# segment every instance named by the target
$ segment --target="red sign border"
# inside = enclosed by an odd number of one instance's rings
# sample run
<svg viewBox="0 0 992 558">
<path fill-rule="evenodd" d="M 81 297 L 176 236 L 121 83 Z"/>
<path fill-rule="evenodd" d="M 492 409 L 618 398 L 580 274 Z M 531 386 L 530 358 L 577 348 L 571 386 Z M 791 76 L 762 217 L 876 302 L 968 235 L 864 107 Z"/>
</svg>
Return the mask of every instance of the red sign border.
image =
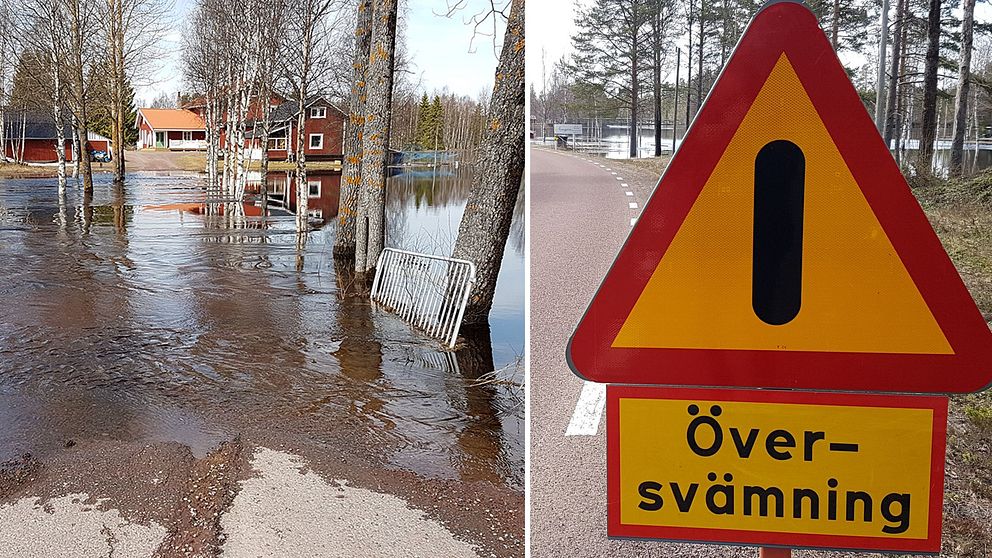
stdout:
<svg viewBox="0 0 992 558">
<path fill-rule="evenodd" d="M 573 371 L 584 379 L 597 382 L 740 388 L 762 387 L 819 390 L 924 393 L 959 393 L 982 390 L 992 382 L 992 333 L 884 144 L 813 13 L 801 3 L 786 1 L 768 4 L 752 20 L 676 154 L 568 343 L 566 358 Z M 613 348 L 612 343 L 708 178 L 773 67 L 784 51 L 830 134 L 953 350 L 953 355 L 711 349 Z"/>
<path fill-rule="evenodd" d="M 933 554 L 940 552 L 943 509 L 944 471 L 947 427 L 948 398 L 937 396 L 861 394 L 851 393 L 822 393 L 769 390 L 690 389 L 655 386 L 608 385 L 606 405 L 607 449 L 607 534 L 611 538 L 658 539 L 676 541 L 825 549 L 905 552 Z M 931 451 L 931 488 L 929 506 L 928 539 L 897 539 L 886 537 L 848 536 L 699 528 L 623 525 L 620 520 L 620 399 L 694 399 L 724 401 L 859 406 L 890 408 L 916 408 L 933 410 L 933 431 Z"/>
</svg>

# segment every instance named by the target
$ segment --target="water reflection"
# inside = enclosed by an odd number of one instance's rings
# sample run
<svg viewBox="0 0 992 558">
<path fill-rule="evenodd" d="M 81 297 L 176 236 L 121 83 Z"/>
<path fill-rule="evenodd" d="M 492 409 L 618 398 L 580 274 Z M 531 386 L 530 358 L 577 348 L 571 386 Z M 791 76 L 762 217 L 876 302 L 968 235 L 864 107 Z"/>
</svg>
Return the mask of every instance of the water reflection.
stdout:
<svg viewBox="0 0 992 558">
<path fill-rule="evenodd" d="M 291 206 L 279 207 L 275 181 L 281 180 L 292 202 L 292 178 L 272 176 L 264 211 L 257 188 L 236 203 L 211 194 L 200 176 L 139 174 L 118 186 L 102 174 L 88 196 L 71 187 L 60 197 L 54 180 L 0 180 L 0 265 L 6 274 L 0 288 L 0 421 L 0 460 L 27 451 L 56 451 L 67 438 L 106 437 L 125 440 L 179 440 L 199 452 L 242 431 L 292 437 L 339 454 L 442 478 L 485 480 L 520 488 L 523 463 L 523 411 L 512 383 L 479 384 L 476 378 L 518 358 L 522 345 L 522 222 L 514 224 L 517 237 L 507 249 L 507 286 L 502 286 L 492 331 L 467 334 L 464 349 L 450 354 L 353 293 L 348 272 L 332 265 L 333 226 L 319 227 L 299 246 Z M 406 177 L 392 177 L 389 187 L 390 240 L 406 241 L 428 228 L 427 215 L 440 219 L 430 234 L 453 239 L 471 178 L 442 178 L 418 194 Z M 318 175 L 319 191 L 312 206 L 326 219 L 334 216 L 341 175 Z"/>
</svg>

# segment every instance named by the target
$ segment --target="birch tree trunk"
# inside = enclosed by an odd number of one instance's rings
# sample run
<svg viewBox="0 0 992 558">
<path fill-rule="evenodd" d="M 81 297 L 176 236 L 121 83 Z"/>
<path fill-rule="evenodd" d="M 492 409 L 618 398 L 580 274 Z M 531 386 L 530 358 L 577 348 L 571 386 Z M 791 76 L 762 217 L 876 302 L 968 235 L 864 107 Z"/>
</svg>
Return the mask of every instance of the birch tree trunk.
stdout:
<svg viewBox="0 0 992 558">
<path fill-rule="evenodd" d="M 85 46 L 84 33 L 88 32 L 84 27 L 84 18 L 82 0 L 68 0 L 70 27 L 70 51 L 72 84 L 76 105 L 76 119 L 75 134 L 78 140 L 79 146 L 76 154 L 79 171 L 82 175 L 82 183 L 84 191 L 92 191 L 93 185 L 91 167 L 87 144 L 88 121 L 87 110 L 87 90 L 85 80 L 84 54 Z"/>
<path fill-rule="evenodd" d="M 126 77 L 124 67 L 124 41 L 123 0 L 107 0 L 107 55 L 109 107 L 111 122 L 112 156 L 112 165 L 114 176 L 114 181 L 118 183 L 123 181 L 125 172 L 124 149 L 124 122 Z"/>
<path fill-rule="evenodd" d="M 916 168 L 917 174 L 930 175 L 932 168 L 932 162 L 937 126 L 936 114 L 937 104 L 937 87 L 940 43 L 941 5 L 941 0 L 930 0 L 929 4 L 928 25 L 928 46 L 925 61 L 923 92 L 923 109 L 921 123 L 921 134 L 919 148 L 917 155 Z"/>
<path fill-rule="evenodd" d="M 355 257 L 356 214 L 361 188 L 362 134 L 364 127 L 366 92 L 366 68 L 369 58 L 372 16 L 372 9 L 368 0 L 359 0 L 355 32 L 355 50 L 353 60 L 352 88 L 349 105 L 349 120 L 344 139 L 344 159 L 336 234 L 333 252 L 334 257 L 349 259 Z"/>
<path fill-rule="evenodd" d="M 366 112 L 362 137 L 361 182 L 361 195 L 356 227 L 355 271 L 360 274 L 372 273 L 385 242 L 385 186 L 391 116 L 397 11 L 397 0 L 375 0 L 372 20 L 369 61 L 366 71 L 367 79 Z"/>
<path fill-rule="evenodd" d="M 970 69 L 973 41 L 974 12 L 976 0 L 962 0 L 963 15 L 962 24 L 962 36 L 959 63 L 959 70 L 957 91 L 955 99 L 955 114 L 953 126 L 953 135 L 949 167 L 949 173 L 951 177 L 960 177 L 963 172 L 963 151 L 966 128 L 968 98 L 970 85 Z"/>
<path fill-rule="evenodd" d="M 48 36 L 49 63 L 51 68 L 52 89 L 49 95 L 52 105 L 52 115 L 55 127 L 56 141 L 55 149 L 57 158 L 57 178 L 58 190 L 60 197 L 64 196 L 67 182 L 65 148 L 65 120 L 62 113 L 64 101 L 62 78 L 60 59 L 62 55 L 63 29 L 61 19 L 61 12 L 56 5 L 49 6 L 47 26 Z"/>
<path fill-rule="evenodd" d="M 307 171 L 306 167 L 304 126 L 305 122 L 305 102 L 302 96 L 299 102 L 299 112 L 297 116 L 297 125 L 296 144 L 297 148 L 296 167 L 296 229 L 298 234 L 304 234 L 308 229 L 308 202 Z"/>
<path fill-rule="evenodd" d="M 525 95 L 524 82 L 525 55 L 524 30 L 524 0 L 513 0 L 511 7 L 491 101 L 488 122 L 482 142 L 477 182 L 470 193 L 460 225 L 453 256 L 473 261 L 477 269 L 476 282 L 471 291 L 463 320 L 465 324 L 481 325 L 487 322 L 515 206 L 521 186 L 524 164 Z"/>
</svg>

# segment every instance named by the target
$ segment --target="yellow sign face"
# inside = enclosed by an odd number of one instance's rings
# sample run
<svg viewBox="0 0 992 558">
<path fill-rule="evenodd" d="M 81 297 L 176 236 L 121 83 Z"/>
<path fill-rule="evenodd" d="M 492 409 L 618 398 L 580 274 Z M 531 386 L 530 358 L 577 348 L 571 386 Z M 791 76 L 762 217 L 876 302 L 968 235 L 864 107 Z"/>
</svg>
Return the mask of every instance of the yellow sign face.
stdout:
<svg viewBox="0 0 992 558">
<path fill-rule="evenodd" d="M 784 52 L 771 72 L 613 342 L 614 348 L 708 348 L 790 351 L 952 354 L 952 349 L 845 162 Z M 772 141 L 789 141 L 805 155 L 805 192 L 803 205 L 801 309 L 787 325 L 772 325 L 761 320 L 752 308 L 755 191 L 749 185 L 754 181 L 756 156 Z"/>
<path fill-rule="evenodd" d="M 799 546 L 907 550 L 938 550 L 946 415 L 946 398 L 774 392 L 747 392 L 610 386 L 608 425 L 610 433 L 610 535 Z"/>
</svg>

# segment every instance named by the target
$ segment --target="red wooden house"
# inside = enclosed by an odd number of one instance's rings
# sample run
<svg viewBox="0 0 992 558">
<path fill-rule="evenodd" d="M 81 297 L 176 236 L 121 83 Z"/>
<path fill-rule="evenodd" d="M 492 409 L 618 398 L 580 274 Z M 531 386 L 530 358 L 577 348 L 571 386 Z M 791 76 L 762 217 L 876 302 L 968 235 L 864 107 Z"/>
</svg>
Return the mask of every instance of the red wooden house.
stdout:
<svg viewBox="0 0 992 558">
<path fill-rule="evenodd" d="M 205 123 L 199 114 L 189 110 L 181 109 L 167 109 L 139 108 L 135 119 L 139 134 L 137 149 L 146 149 L 153 148 L 175 150 L 203 150 L 207 149 Z"/>
<path fill-rule="evenodd" d="M 306 104 L 303 130 L 304 134 L 304 154 L 308 160 L 327 160 L 342 159 L 344 135 L 347 114 L 339 109 L 322 97 L 315 97 Z M 285 101 L 276 106 L 270 116 L 271 130 L 268 145 L 268 152 L 270 160 L 295 160 L 297 148 L 295 144 L 299 110 L 296 101 Z M 261 133 L 257 128 L 253 135 L 249 129 L 249 146 L 256 151 L 260 148 Z"/>
</svg>

